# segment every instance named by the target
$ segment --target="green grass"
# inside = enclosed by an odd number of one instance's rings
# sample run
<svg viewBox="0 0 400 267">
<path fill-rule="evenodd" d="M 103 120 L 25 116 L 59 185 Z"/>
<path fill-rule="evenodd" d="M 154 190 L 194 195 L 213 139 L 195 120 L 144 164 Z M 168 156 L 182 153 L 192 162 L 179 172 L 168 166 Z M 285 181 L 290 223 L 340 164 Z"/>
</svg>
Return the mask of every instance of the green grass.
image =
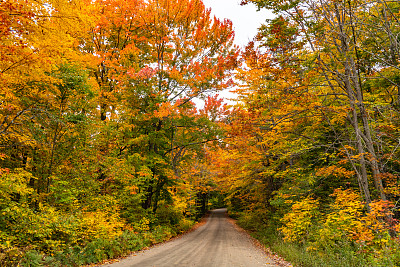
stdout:
<svg viewBox="0 0 400 267">
<path fill-rule="evenodd" d="M 311 252 L 306 249 L 304 245 L 293 244 L 278 240 L 276 240 L 270 246 L 272 250 L 281 255 L 295 266 L 326 267 L 326 266 L 339 267 L 371 266 L 364 257 L 363 255 L 356 255 L 355 252 L 347 248 L 343 248 L 339 253 L 331 251 L 319 252 L 313 251 Z"/>
<path fill-rule="evenodd" d="M 245 217 L 239 217 L 238 224 L 245 229 L 249 231 L 250 234 L 264 245 L 269 248 L 294 266 L 301 267 L 383 267 L 400 266 L 398 243 L 392 245 L 391 249 L 385 252 L 379 252 L 375 254 L 367 252 L 359 252 L 352 244 L 344 242 L 332 248 L 324 248 L 318 251 L 306 249 L 312 244 L 291 243 L 283 241 L 282 237 L 276 229 L 278 228 L 272 222 L 270 225 L 262 224 L 253 218 Z"/>
</svg>

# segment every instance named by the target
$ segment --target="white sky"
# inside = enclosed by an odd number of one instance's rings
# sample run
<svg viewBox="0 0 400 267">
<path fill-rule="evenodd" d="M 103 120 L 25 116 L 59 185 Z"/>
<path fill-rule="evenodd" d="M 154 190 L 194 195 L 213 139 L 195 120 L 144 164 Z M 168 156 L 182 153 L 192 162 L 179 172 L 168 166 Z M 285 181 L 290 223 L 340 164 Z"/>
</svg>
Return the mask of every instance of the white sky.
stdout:
<svg viewBox="0 0 400 267">
<path fill-rule="evenodd" d="M 257 33 L 259 27 L 264 23 L 266 19 L 273 17 L 272 12 L 265 10 L 257 11 L 257 6 L 250 4 L 244 6 L 240 6 L 241 0 L 202 0 L 206 8 L 211 8 L 211 13 L 221 20 L 226 18 L 232 21 L 235 32 L 235 44 L 240 46 L 242 48 L 247 45 L 248 42 L 252 40 Z M 230 104 L 235 104 L 228 99 L 236 99 L 236 95 L 226 90 L 225 90 L 218 93 L 220 97 L 224 98 L 224 102 Z M 200 100 L 195 100 L 196 105 L 200 108 L 205 104 Z"/>
<path fill-rule="evenodd" d="M 226 18 L 232 21 L 235 32 L 235 44 L 239 45 L 242 49 L 250 41 L 253 39 L 256 34 L 259 27 L 264 23 L 267 18 L 272 18 L 272 13 L 266 10 L 257 11 L 257 7 L 252 4 L 248 4 L 240 7 L 241 0 L 203 0 L 204 5 L 208 8 L 212 8 L 211 9 L 212 14 L 218 18 L 222 19 Z M 219 96 L 224 98 L 226 103 L 233 104 L 233 102 L 227 99 L 232 99 L 237 97 L 232 93 L 227 90 L 223 90 L 225 91 L 219 92 Z"/>
<path fill-rule="evenodd" d="M 272 13 L 266 10 L 257 11 L 257 8 L 253 4 L 249 4 L 244 6 L 240 6 L 241 0 L 203 0 L 204 5 L 212 10 L 212 14 L 218 18 L 222 19 L 226 18 L 231 20 L 233 24 L 235 31 L 235 43 L 242 47 L 246 45 L 249 41 L 251 41 L 256 34 L 258 29 L 261 25 L 268 18 L 272 18 Z"/>
</svg>

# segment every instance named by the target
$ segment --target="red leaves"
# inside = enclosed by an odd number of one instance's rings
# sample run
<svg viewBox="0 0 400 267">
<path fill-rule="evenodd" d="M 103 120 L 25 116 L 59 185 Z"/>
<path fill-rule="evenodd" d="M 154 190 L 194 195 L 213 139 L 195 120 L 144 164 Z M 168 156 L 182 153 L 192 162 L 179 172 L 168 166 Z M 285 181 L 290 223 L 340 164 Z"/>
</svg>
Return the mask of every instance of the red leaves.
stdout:
<svg viewBox="0 0 400 267">
<path fill-rule="evenodd" d="M 142 79 L 149 79 L 155 76 L 158 71 L 158 68 L 154 68 L 154 69 L 148 66 L 145 66 L 145 67 L 139 70 L 139 72 L 135 73 L 133 69 L 128 70 L 127 73 L 131 78 Z"/>
<path fill-rule="evenodd" d="M 226 102 L 224 105 L 223 100 L 223 98 L 219 98 L 219 94 L 217 94 L 213 96 L 208 96 L 205 102 L 204 109 L 200 110 L 200 114 L 209 118 L 213 121 L 214 121 L 218 118 L 220 118 L 229 113 Z"/>
</svg>

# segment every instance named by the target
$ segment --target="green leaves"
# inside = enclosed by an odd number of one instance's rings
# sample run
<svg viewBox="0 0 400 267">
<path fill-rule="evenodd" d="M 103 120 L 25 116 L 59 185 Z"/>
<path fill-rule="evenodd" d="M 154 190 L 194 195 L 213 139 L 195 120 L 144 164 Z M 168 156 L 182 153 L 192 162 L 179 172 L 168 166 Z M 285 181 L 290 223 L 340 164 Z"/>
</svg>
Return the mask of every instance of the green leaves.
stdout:
<svg viewBox="0 0 400 267">
<path fill-rule="evenodd" d="M 230 21 L 213 18 L 200 0 L 114 1 L 29 1 L 9 0 L 0 5 L 0 59 L 0 222 L 1 254 L 5 248 L 10 259 L 15 259 L 16 264 L 81 264 L 125 253 L 128 249 L 104 251 L 106 246 L 116 246 L 117 240 L 125 238 L 122 230 L 128 231 L 127 239 L 134 243 L 130 248 L 136 248 L 154 241 L 147 239 L 139 246 L 132 235 L 142 227 L 150 236 L 154 230 L 154 240 L 163 240 L 171 235 L 170 228 L 184 230 L 192 225 L 192 219 L 206 211 L 208 191 L 213 189 L 212 175 L 205 165 L 208 145 L 222 138 L 221 122 L 228 113 L 220 98 L 207 96 L 233 85 L 231 78 L 238 63 L 238 50 L 233 45 L 233 27 Z M 199 111 L 192 100 L 196 98 L 207 99 L 205 109 Z M 54 255 L 41 259 L 43 253 Z M 156 227 L 166 223 L 168 227 Z"/>
</svg>

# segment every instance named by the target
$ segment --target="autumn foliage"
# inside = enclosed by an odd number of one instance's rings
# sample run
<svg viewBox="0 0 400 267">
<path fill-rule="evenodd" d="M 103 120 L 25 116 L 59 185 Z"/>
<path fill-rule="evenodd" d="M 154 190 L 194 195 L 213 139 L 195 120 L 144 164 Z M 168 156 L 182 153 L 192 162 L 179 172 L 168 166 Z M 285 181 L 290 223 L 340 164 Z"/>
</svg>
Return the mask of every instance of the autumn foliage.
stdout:
<svg viewBox="0 0 400 267">
<path fill-rule="evenodd" d="M 399 152 L 398 148 L 399 106 L 398 76 L 399 48 L 396 37 L 398 33 L 399 4 L 387 1 L 290 1 L 256 0 L 241 3 L 255 3 L 258 7 L 272 10 L 276 16 L 259 28 L 258 34 L 242 53 L 244 62 L 238 70 L 236 77 L 240 81 L 237 90 L 238 100 L 225 119 L 226 140 L 211 151 L 217 179 L 226 194 L 231 214 L 237 217 L 242 225 L 262 235 L 264 239 L 283 238 L 285 245 L 274 245 L 295 263 L 304 266 L 399 266 L 398 248 Z M 287 251 L 290 246 L 304 250 L 305 255 L 294 257 Z M 279 237 L 270 233 L 278 231 Z M 368 257 L 362 258 L 363 253 L 368 253 Z"/>
<path fill-rule="evenodd" d="M 238 49 L 232 45 L 234 34 L 231 21 L 214 18 L 200 0 L 108 1 L 53 1 L 7 0 L 0 3 L 0 239 L 0 261 L 2 266 L 77 266 L 119 256 L 163 240 L 188 229 L 207 209 L 215 187 L 208 172 L 203 172 L 205 144 L 216 141 L 220 133 L 214 114 L 221 103 L 208 100 L 204 110 L 198 110 L 193 100 L 200 101 L 231 85 L 232 72 L 237 66 Z"/>
<path fill-rule="evenodd" d="M 242 4 L 250 3 L 272 10 L 276 16 L 260 27 L 257 36 L 243 50 L 233 45 L 234 33 L 231 21 L 216 19 L 200 0 L 102 0 L 86 1 L 64 0 L 5 0 L 0 3 L 0 263 L 5 266 L 77 266 L 119 256 L 166 239 L 189 228 L 213 204 L 220 205 L 224 202 L 240 224 L 254 231 L 297 264 L 307 266 L 400 266 L 399 217 L 398 205 L 400 194 L 399 129 L 400 125 L 399 22 L 400 5 L 394 1 L 317 1 L 245 0 Z M 236 103 L 228 107 L 216 92 L 232 88 L 237 95 Z M 291 257 L 288 248 L 303 252 L 300 257 Z"/>
</svg>

